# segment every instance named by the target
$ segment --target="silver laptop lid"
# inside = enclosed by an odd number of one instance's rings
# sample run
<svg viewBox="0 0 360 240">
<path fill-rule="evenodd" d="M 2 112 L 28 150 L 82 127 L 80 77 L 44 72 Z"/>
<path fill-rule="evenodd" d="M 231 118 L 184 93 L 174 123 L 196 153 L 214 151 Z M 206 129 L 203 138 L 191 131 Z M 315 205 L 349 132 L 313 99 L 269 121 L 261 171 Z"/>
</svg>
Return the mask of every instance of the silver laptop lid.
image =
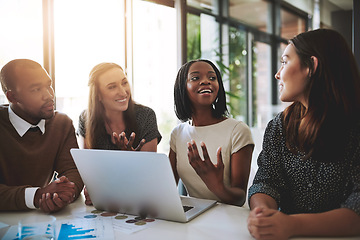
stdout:
<svg viewBox="0 0 360 240">
<path fill-rule="evenodd" d="M 141 215 L 168 220 L 183 222 L 187 221 L 177 189 L 175 181 L 169 160 L 165 154 L 150 152 L 115 151 L 109 150 L 76 149 L 71 149 L 71 153 L 81 176 L 87 188 L 94 206 L 98 209 L 136 215 Z"/>
</svg>

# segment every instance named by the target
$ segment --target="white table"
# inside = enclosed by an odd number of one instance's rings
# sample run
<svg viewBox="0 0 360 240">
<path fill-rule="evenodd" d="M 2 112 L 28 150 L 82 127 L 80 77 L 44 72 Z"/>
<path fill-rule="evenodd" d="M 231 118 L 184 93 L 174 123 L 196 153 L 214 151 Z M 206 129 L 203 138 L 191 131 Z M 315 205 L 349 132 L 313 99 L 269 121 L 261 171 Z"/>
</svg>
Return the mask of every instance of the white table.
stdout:
<svg viewBox="0 0 360 240">
<path fill-rule="evenodd" d="M 157 240 L 161 239 L 182 240 L 218 240 L 222 239 L 231 240 L 249 240 L 253 239 L 248 232 L 247 227 L 247 218 L 249 213 L 249 209 L 242 207 L 236 207 L 231 205 L 219 204 L 218 205 L 209 210 L 187 223 L 179 223 L 161 220 L 143 230 L 131 234 L 127 234 L 119 231 L 114 231 L 116 239 Z M 60 212 L 52 214 L 59 220 L 66 219 L 78 213 L 93 209 L 93 207 L 89 207 L 84 204 L 84 198 L 81 196 L 78 200 L 73 203 Z M 33 211 L 19 212 L 0 212 L 0 222 L 15 226 L 19 220 L 27 215 L 36 214 L 45 214 L 40 211 L 34 209 Z M 314 240 L 326 239 L 337 240 L 360 240 L 359 236 L 354 238 L 297 238 L 295 239 Z M 4 235 L 7 229 L 0 229 L 0 238 Z"/>
</svg>

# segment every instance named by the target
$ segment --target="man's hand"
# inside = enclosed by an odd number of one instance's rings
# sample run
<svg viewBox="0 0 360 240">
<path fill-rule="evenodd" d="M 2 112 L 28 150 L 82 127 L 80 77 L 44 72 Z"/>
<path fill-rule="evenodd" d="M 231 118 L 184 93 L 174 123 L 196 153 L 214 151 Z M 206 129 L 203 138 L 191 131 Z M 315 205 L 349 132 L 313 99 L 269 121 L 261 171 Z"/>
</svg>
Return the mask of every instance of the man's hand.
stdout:
<svg viewBox="0 0 360 240">
<path fill-rule="evenodd" d="M 55 193 L 52 195 L 49 193 L 44 193 L 39 201 L 39 208 L 43 211 L 47 213 L 54 212 L 58 211 L 68 205 L 68 203 L 61 200 L 58 195 L 59 194 Z"/>
<path fill-rule="evenodd" d="M 39 188 L 35 193 L 34 202 L 35 207 L 39 208 L 45 212 L 54 212 L 59 210 L 63 208 L 74 200 L 75 192 L 75 183 L 71 182 L 64 176 L 63 176 L 43 188 Z"/>
</svg>

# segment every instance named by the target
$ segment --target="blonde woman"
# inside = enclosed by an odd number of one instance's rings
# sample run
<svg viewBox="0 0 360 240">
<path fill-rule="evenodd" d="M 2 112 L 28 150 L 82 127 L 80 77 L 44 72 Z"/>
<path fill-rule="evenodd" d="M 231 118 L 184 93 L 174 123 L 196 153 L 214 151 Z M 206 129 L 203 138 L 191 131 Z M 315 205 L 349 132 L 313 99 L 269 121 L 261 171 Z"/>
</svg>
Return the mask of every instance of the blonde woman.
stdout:
<svg viewBox="0 0 360 240">
<path fill-rule="evenodd" d="M 130 86 L 127 78 L 122 68 L 118 65 L 114 63 L 100 63 L 91 70 L 89 77 L 89 100 L 88 109 L 82 112 L 79 118 L 78 134 L 80 139 L 80 148 L 103 149 L 113 150 L 146 151 L 156 152 L 158 144 L 162 138 L 157 126 L 156 116 L 154 112 L 151 108 L 136 103 L 132 100 Z M 86 203 L 91 203 L 91 201 L 86 201 Z M 85 189 L 86 197 L 87 193 Z"/>
</svg>

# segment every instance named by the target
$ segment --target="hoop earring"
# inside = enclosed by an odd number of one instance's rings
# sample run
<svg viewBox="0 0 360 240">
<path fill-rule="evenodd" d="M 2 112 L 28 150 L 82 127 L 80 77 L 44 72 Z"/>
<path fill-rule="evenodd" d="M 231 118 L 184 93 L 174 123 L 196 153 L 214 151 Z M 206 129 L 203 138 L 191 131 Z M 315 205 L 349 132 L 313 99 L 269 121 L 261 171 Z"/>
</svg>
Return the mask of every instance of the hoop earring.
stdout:
<svg viewBox="0 0 360 240">
<path fill-rule="evenodd" d="M 313 72 L 309 71 L 308 77 L 309 81 L 312 76 L 312 73 Z"/>
<path fill-rule="evenodd" d="M 215 111 L 216 107 L 216 103 L 217 105 L 219 98 L 218 100 L 218 96 L 212 104 L 212 107 Z"/>
</svg>

